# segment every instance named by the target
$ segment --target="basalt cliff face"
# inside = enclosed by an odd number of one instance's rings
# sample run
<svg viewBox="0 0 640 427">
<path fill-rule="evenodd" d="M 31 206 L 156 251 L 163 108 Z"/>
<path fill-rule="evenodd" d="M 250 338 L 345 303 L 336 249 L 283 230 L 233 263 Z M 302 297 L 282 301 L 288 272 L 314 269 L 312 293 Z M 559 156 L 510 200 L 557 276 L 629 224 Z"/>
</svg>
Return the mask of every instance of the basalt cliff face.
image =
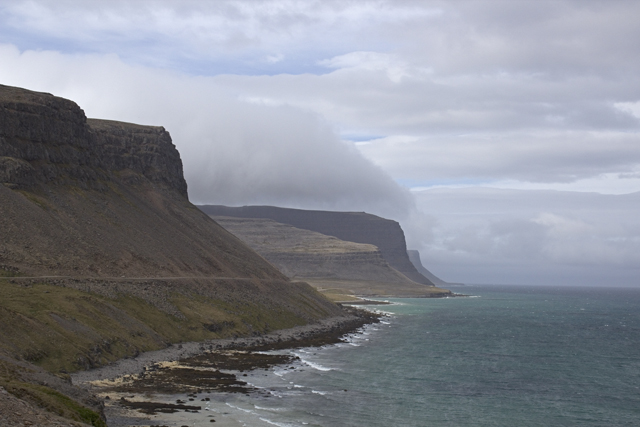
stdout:
<svg viewBox="0 0 640 427">
<path fill-rule="evenodd" d="M 408 257 L 404 233 L 397 222 L 362 212 L 340 212 L 303 210 L 264 206 L 229 207 L 216 205 L 207 205 L 198 207 L 209 215 L 245 218 L 266 218 L 298 228 L 316 232 L 350 242 L 375 245 L 379 249 L 382 256 L 390 266 L 414 282 L 429 286 L 435 286 L 432 282 L 418 272 Z"/>
<path fill-rule="evenodd" d="M 140 183 L 143 178 L 157 185 L 174 190 L 182 196 L 187 197 L 187 185 L 183 177 L 182 163 L 168 132 L 164 128 L 92 119 L 87 120 L 82 110 L 73 102 L 65 99 L 12 87 L 0 86 L 0 103 L 2 110 L 0 117 L 0 182 L 11 188 L 34 188 L 52 184 L 65 184 L 84 189 L 106 190 L 109 182 Z M 117 180 L 114 172 L 128 172 Z"/>
<path fill-rule="evenodd" d="M 83 411 L 66 400 L 50 397 L 73 393 L 52 379 L 34 381 L 24 376 L 38 367 L 64 376 L 66 372 L 103 365 L 117 359 L 184 341 L 196 341 L 238 335 L 256 335 L 343 314 L 342 310 L 306 284 L 292 282 L 239 239 L 226 231 L 188 201 L 180 156 L 164 128 L 85 118 L 84 113 L 74 102 L 47 94 L 0 85 L 0 293 L 0 393 L 4 389 L 38 406 L 45 400 L 58 413 L 77 421 L 88 422 Z M 71 397 L 80 404 L 99 410 L 99 403 L 87 396 Z"/>
<path fill-rule="evenodd" d="M 377 247 L 373 245 L 344 241 L 334 237 L 280 223 L 267 219 L 220 217 L 213 217 L 219 224 L 245 242 L 257 252 L 290 278 L 302 280 L 359 280 L 375 282 L 385 282 L 398 285 L 407 285 L 413 283 L 394 269 L 385 261 Z"/>
<path fill-rule="evenodd" d="M 285 278 L 247 247 L 203 215 L 188 202 L 186 182 L 183 177 L 180 156 L 164 128 L 100 120 L 86 119 L 82 110 L 73 101 L 5 86 L 0 88 L 0 176 L 2 204 L 0 262 L 29 275 L 85 275 L 93 277 L 138 277 L 203 276 L 236 277 L 281 280 Z"/>
<path fill-rule="evenodd" d="M 401 296 L 424 297 L 440 296 L 448 292 L 431 286 L 426 286 L 412 281 L 389 265 L 375 245 L 345 241 L 338 238 L 276 222 L 270 219 L 225 217 L 214 216 L 215 221 L 238 237 L 290 278 L 307 282 L 338 299 L 351 295 L 368 296 Z"/>
</svg>

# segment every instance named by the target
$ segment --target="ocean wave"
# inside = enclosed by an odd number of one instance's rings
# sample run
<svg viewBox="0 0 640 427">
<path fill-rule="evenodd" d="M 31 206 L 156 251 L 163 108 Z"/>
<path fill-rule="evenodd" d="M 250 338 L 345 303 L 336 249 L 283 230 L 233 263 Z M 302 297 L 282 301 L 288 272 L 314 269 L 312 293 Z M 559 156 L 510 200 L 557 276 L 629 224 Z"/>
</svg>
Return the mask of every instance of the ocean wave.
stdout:
<svg viewBox="0 0 640 427">
<path fill-rule="evenodd" d="M 320 371 L 330 371 L 334 369 L 326 367 L 325 367 L 319 364 L 306 359 L 305 359 L 303 354 L 300 354 L 303 352 L 294 352 L 293 354 L 299 358 L 301 363 Z"/>
<path fill-rule="evenodd" d="M 261 410 L 273 412 L 282 412 L 287 411 L 287 408 L 271 408 L 263 407 L 256 405 L 254 405 L 255 408 L 259 410 Z"/>
<path fill-rule="evenodd" d="M 304 360 L 301 359 L 302 362 L 310 367 L 320 371 L 330 371 L 334 369 L 326 367 L 325 367 L 321 365 L 310 361 Z"/>
<path fill-rule="evenodd" d="M 274 421 L 264 418 L 260 417 L 259 419 L 269 424 L 274 425 L 281 427 L 297 427 L 297 425 L 296 424 L 284 423 Z"/>
<path fill-rule="evenodd" d="M 249 409 L 245 409 L 238 406 L 233 405 L 227 402 L 226 405 L 233 409 L 234 409 L 247 413 L 258 415 L 255 411 Z"/>
</svg>

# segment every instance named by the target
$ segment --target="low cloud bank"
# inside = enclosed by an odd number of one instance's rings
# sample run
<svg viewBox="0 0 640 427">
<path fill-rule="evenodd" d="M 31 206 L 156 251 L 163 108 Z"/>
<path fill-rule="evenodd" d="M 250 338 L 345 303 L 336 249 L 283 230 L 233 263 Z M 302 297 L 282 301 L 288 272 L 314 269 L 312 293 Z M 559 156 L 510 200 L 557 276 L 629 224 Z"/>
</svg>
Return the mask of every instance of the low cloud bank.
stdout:
<svg viewBox="0 0 640 427">
<path fill-rule="evenodd" d="M 330 125 L 315 113 L 285 104 L 274 105 L 255 100 L 247 100 L 216 82 L 214 78 L 189 76 L 125 64 L 115 55 L 67 55 L 54 52 L 21 52 L 12 45 L 0 45 L 0 79 L 3 83 L 51 93 L 74 100 L 83 108 L 88 116 L 162 126 L 169 130 L 182 157 L 192 202 L 230 205 L 261 204 L 322 209 L 367 211 L 385 216 L 402 217 L 412 208 L 412 198 L 409 192 L 398 185 L 380 168 L 364 158 L 354 146 L 340 140 Z"/>
</svg>

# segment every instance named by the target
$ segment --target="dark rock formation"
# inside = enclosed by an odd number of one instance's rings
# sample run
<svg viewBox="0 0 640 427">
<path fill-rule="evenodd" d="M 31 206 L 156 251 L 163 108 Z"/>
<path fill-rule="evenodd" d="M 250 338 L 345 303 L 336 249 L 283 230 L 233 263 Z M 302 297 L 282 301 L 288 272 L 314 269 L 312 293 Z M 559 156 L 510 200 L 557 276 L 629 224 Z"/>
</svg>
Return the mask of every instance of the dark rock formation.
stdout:
<svg viewBox="0 0 640 427">
<path fill-rule="evenodd" d="M 374 245 L 378 247 L 384 259 L 396 270 L 415 282 L 430 286 L 435 286 L 431 281 L 418 272 L 408 257 L 404 233 L 397 222 L 362 212 L 341 212 L 319 211 L 292 209 L 264 206 L 229 207 L 216 205 L 198 206 L 207 215 L 247 218 L 268 218 L 277 222 L 335 237 L 347 241 Z"/>
<path fill-rule="evenodd" d="M 1 216 L 0 263 L 9 265 L 29 275 L 64 275 L 102 277 L 139 277 L 204 276 L 253 277 L 283 280 L 283 276 L 256 254 L 197 210 L 187 201 L 187 186 L 182 174 L 182 163 L 168 133 L 162 128 L 99 120 L 87 120 L 82 110 L 72 101 L 22 89 L 0 86 L 0 180 Z"/>
<path fill-rule="evenodd" d="M 187 186 L 183 176 L 182 162 L 169 134 L 164 128 L 93 119 L 87 120 L 83 112 L 74 102 L 46 94 L 0 85 L 0 182 L 12 188 L 31 188 L 49 184 L 73 185 L 79 188 L 105 190 L 106 183 L 113 180 L 115 172 L 119 172 L 122 183 L 139 182 L 142 177 L 150 181 L 173 189 L 183 196 L 187 197 Z"/>
<path fill-rule="evenodd" d="M 454 283 L 446 282 L 436 276 L 423 266 L 420 256 L 419 251 L 415 250 L 406 250 L 410 260 L 413 264 L 417 270 L 419 272 L 426 277 L 437 286 L 462 285 L 459 283 Z"/>
</svg>

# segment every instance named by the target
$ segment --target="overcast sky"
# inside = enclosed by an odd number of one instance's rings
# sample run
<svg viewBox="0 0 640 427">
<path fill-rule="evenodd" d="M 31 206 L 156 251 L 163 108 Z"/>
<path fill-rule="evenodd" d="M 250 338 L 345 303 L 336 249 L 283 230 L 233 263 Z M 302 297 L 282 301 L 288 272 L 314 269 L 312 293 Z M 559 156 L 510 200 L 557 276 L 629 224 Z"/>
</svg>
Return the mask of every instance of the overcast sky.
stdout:
<svg viewBox="0 0 640 427">
<path fill-rule="evenodd" d="M 638 1 L 541 0 L 529 1 L 310 1 L 8 1 L 0 0 L 0 83 L 53 93 L 76 101 L 89 116 L 163 126 L 171 133 L 183 159 L 192 202 L 233 205 L 266 204 L 306 208 L 366 211 L 401 221 L 411 248 L 420 249 L 425 266 L 445 280 L 478 283 L 640 285 L 640 6 Z"/>
</svg>

